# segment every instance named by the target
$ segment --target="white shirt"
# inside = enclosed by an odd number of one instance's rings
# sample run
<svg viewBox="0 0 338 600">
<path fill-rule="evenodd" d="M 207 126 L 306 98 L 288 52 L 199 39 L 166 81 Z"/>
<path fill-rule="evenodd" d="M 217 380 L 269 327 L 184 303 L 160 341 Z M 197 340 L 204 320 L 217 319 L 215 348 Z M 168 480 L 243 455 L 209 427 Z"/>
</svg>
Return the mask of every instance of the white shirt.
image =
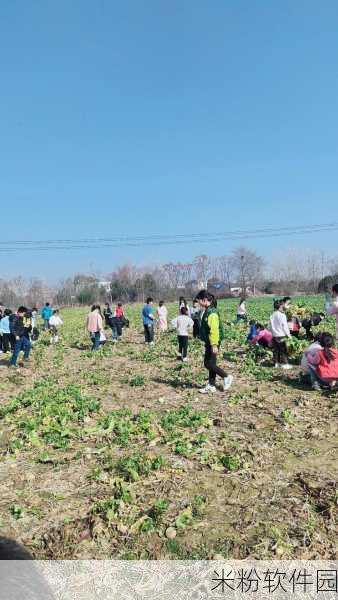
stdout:
<svg viewBox="0 0 338 600">
<path fill-rule="evenodd" d="M 177 335 L 182 336 L 188 336 L 189 334 L 189 330 L 192 329 L 194 324 L 192 319 L 189 316 L 185 315 L 179 315 L 177 318 L 173 319 L 171 323 L 174 328 L 176 328 L 177 334 Z"/>
<path fill-rule="evenodd" d="M 290 337 L 290 332 L 286 316 L 283 312 L 277 310 L 271 315 L 270 320 L 270 327 L 273 337 L 286 337 L 284 336 Z"/>
<path fill-rule="evenodd" d="M 245 302 L 242 302 L 242 303 L 238 305 L 237 310 L 237 314 L 242 316 L 246 315 L 246 311 Z"/>
<path fill-rule="evenodd" d="M 62 325 L 63 323 L 62 319 L 58 316 L 57 315 L 53 315 L 49 320 L 49 324 L 52 326 L 56 327 Z"/>
</svg>

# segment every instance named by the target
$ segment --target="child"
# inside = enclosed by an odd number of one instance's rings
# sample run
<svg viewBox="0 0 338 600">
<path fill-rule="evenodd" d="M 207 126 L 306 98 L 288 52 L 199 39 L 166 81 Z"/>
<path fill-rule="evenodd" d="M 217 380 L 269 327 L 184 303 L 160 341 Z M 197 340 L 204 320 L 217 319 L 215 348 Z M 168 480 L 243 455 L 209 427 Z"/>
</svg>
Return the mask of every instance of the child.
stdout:
<svg viewBox="0 0 338 600">
<path fill-rule="evenodd" d="M 200 323 L 200 307 L 198 302 L 195 297 L 193 301 L 193 306 L 191 310 L 191 315 L 190 315 L 193 321 L 193 337 L 198 339 L 199 335 Z"/>
<path fill-rule="evenodd" d="M 176 328 L 179 348 L 178 357 L 182 359 L 183 362 L 187 362 L 189 332 L 193 327 L 194 323 L 192 319 L 188 315 L 187 308 L 183 306 L 180 310 L 180 315 L 176 318 L 172 320 L 172 327 Z"/>
<path fill-rule="evenodd" d="M 308 358 L 311 357 L 311 358 L 316 355 L 318 351 L 323 349 L 322 345 L 321 344 L 321 339 L 322 333 L 319 333 L 314 340 L 306 350 L 304 351 L 303 356 L 301 360 L 301 365 L 300 365 L 304 375 L 310 375 L 310 371 L 311 367 Z"/>
<path fill-rule="evenodd" d="M 256 336 L 252 338 L 250 343 L 253 345 L 259 344 L 261 346 L 265 348 L 271 348 L 272 346 L 272 342 L 273 338 L 272 333 L 261 324 L 257 322 L 256 327 Z"/>
<path fill-rule="evenodd" d="M 336 315 L 336 338 L 338 341 L 338 284 L 335 284 L 332 288 L 332 301 L 328 300 L 326 303 L 326 308 L 329 315 Z"/>
<path fill-rule="evenodd" d="M 209 381 L 205 388 L 199 391 L 204 394 L 216 392 L 216 374 L 223 379 L 223 387 L 224 391 L 228 390 L 231 386 L 233 382 L 233 376 L 227 374 L 224 370 L 217 366 L 217 356 L 219 349 L 223 332 L 221 327 L 219 314 L 215 306 L 215 300 L 214 296 L 205 290 L 201 290 L 196 297 L 203 311 L 203 314 L 200 325 L 200 339 L 205 342 L 205 347 L 204 366 L 208 369 L 209 375 Z"/>
<path fill-rule="evenodd" d="M 257 333 L 257 325 L 256 321 L 252 320 L 250 320 L 249 325 L 250 325 L 250 329 L 247 337 L 247 341 L 250 342 L 256 337 Z"/>
<path fill-rule="evenodd" d="M 302 327 L 305 329 L 306 334 L 306 338 L 309 340 L 313 340 L 314 336 L 311 330 L 313 326 L 318 326 L 325 317 L 325 313 L 313 313 L 310 318 L 303 319 L 301 323 Z"/>
<path fill-rule="evenodd" d="M 110 320 L 112 317 L 112 311 L 108 302 L 106 304 L 105 302 L 105 307 L 103 311 L 103 314 L 105 321 L 106 326 L 110 327 Z"/>
<path fill-rule="evenodd" d="M 24 360 L 28 362 L 31 348 L 30 338 L 29 336 L 31 329 L 31 321 L 27 314 L 27 310 L 25 306 L 20 306 L 17 311 L 17 312 L 10 321 L 10 329 L 15 339 L 15 343 L 10 363 L 10 366 L 16 367 L 17 360 L 20 353 L 22 350 L 24 353 Z"/>
<path fill-rule="evenodd" d="M 292 316 L 288 322 L 288 324 L 291 336 L 298 338 L 299 338 L 299 336 L 301 325 L 300 321 L 299 321 L 298 317 L 294 316 Z"/>
<path fill-rule="evenodd" d="M 10 329 L 10 322 L 9 318 L 12 313 L 11 309 L 5 309 L 2 318 L 0 322 L 0 333 L 2 336 L 2 351 L 7 354 L 11 348 L 12 352 L 14 350 L 15 340 L 12 335 Z"/>
<path fill-rule="evenodd" d="M 49 302 L 46 302 L 46 303 L 42 310 L 41 311 L 41 316 L 44 322 L 44 329 L 47 330 L 48 330 L 49 326 L 49 320 L 51 317 L 53 312 L 51 307 L 50 306 Z"/>
<path fill-rule="evenodd" d="M 50 319 L 49 320 L 49 326 L 51 330 L 50 344 L 57 343 L 59 339 L 58 331 L 58 328 L 63 325 L 63 322 L 59 315 L 59 310 L 57 309 L 55 310 L 54 310 L 52 315 Z"/>
<path fill-rule="evenodd" d="M 287 349 L 285 341 L 286 337 L 290 338 L 291 336 L 286 316 L 284 312 L 284 304 L 282 300 L 276 300 L 274 303 L 274 311 L 270 318 L 270 327 L 273 338 L 272 343 L 274 360 L 275 362 L 275 368 L 281 367 L 286 370 L 293 368 L 288 363 L 288 358 Z"/>
<path fill-rule="evenodd" d="M 146 303 L 143 308 L 142 313 L 142 318 L 144 329 L 145 343 L 150 345 L 154 345 L 154 318 L 152 306 L 153 302 L 153 298 L 148 296 Z"/>
<path fill-rule="evenodd" d="M 117 307 L 116 305 L 114 316 L 118 318 L 122 318 L 124 315 L 123 307 L 121 302 L 118 302 Z"/>
<path fill-rule="evenodd" d="M 179 299 L 179 314 L 181 309 L 181 308 L 185 307 L 187 309 L 187 313 L 189 317 L 191 316 L 190 309 L 190 308 L 187 303 L 186 299 L 182 296 Z"/>
<path fill-rule="evenodd" d="M 100 305 L 93 305 L 90 312 L 87 317 L 86 323 L 86 327 L 91 339 L 92 343 L 92 350 L 95 351 L 99 349 L 100 343 L 101 332 L 103 329 L 103 319 L 101 314 Z"/>
<path fill-rule="evenodd" d="M 168 326 L 167 323 L 167 311 L 168 313 L 166 306 L 164 305 L 164 301 L 161 300 L 159 303 L 159 306 L 156 312 L 157 318 L 158 318 L 159 328 L 161 332 L 167 331 Z"/>
<path fill-rule="evenodd" d="M 118 302 L 118 303 L 115 309 L 114 316 L 112 321 L 114 321 L 116 332 L 116 338 L 119 342 L 122 336 L 123 327 L 124 313 L 121 302 Z M 114 331 L 113 333 L 113 339 L 114 337 Z"/>
<path fill-rule="evenodd" d="M 245 299 L 246 298 L 242 297 L 237 307 L 237 311 L 236 324 L 240 322 L 241 320 L 245 321 L 247 320 L 247 316 L 245 303 Z"/>
<path fill-rule="evenodd" d="M 309 355 L 307 358 L 310 365 L 310 375 L 312 384 L 312 388 L 318 391 L 321 389 L 321 385 L 325 385 L 331 388 L 335 387 L 338 379 L 338 350 L 334 347 L 335 343 L 332 335 L 324 332 L 320 337 L 322 349 L 317 352 L 313 355 Z"/>
</svg>

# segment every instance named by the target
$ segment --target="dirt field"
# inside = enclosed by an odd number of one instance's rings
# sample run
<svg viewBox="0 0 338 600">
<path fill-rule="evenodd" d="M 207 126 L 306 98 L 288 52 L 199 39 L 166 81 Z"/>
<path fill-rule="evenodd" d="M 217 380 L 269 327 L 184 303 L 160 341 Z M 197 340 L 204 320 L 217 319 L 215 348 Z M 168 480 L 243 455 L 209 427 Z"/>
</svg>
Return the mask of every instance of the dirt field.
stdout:
<svg viewBox="0 0 338 600">
<path fill-rule="evenodd" d="M 20 540 L 38 558 L 173 558 L 210 558 L 216 555 L 235 558 L 337 558 L 337 482 L 338 460 L 337 394 L 313 392 L 301 381 L 299 367 L 285 374 L 272 369 L 270 355 L 257 358 L 248 353 L 244 341 L 247 328 L 228 325 L 220 362 L 236 379 L 230 392 L 204 397 L 197 390 L 206 380 L 206 372 L 202 365 L 203 347 L 200 341 L 191 342 L 189 363 L 183 364 L 176 360 L 176 339 L 173 333 L 163 334 L 152 349 L 144 346 L 138 305 L 126 309 L 132 325 L 118 344 L 109 343 L 97 353 L 91 353 L 84 331 L 84 309 L 63 310 L 65 324 L 60 345 L 50 347 L 48 334 L 43 335 L 33 349 L 30 364 L 16 373 L 8 369 L 4 357 L 0 362 L 0 452 L 0 516 L 1 534 Z M 249 301 L 249 317 L 267 320 L 271 307 L 271 300 Z M 234 316 L 234 302 L 226 301 L 220 307 L 225 320 Z M 333 330 L 334 326 L 331 319 L 322 328 Z M 310 299 L 314 308 L 322 300 Z"/>
</svg>

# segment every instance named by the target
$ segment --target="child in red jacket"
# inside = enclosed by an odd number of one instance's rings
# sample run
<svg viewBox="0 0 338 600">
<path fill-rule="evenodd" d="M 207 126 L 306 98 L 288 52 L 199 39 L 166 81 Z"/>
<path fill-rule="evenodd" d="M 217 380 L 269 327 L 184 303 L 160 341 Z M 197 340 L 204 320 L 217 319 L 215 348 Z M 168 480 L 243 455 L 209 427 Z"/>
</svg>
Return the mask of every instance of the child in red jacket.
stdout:
<svg viewBox="0 0 338 600">
<path fill-rule="evenodd" d="M 314 355 L 309 355 L 307 358 L 309 363 L 312 368 L 310 370 L 310 375 L 313 389 L 320 390 L 322 385 L 332 388 L 336 386 L 338 379 L 338 351 L 335 347 L 335 342 L 333 336 L 328 333 L 323 333 L 321 337 L 321 342 L 322 350 L 320 350 Z"/>
</svg>

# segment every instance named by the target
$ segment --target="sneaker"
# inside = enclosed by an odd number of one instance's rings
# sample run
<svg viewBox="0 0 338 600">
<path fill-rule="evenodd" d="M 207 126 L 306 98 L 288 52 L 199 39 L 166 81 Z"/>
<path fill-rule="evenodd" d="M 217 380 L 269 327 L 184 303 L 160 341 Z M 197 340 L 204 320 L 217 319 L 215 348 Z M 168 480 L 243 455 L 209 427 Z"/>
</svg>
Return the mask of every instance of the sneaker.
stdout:
<svg viewBox="0 0 338 600">
<path fill-rule="evenodd" d="M 150 344 L 152 347 L 154 345 L 154 341 L 151 341 Z"/>
<path fill-rule="evenodd" d="M 278 363 L 275 363 L 274 368 L 276 368 L 276 369 L 281 367 L 282 366 Z"/>
<path fill-rule="evenodd" d="M 233 382 L 233 377 L 234 376 L 230 375 L 224 378 L 223 387 L 224 391 L 228 390 L 231 386 Z"/>
<path fill-rule="evenodd" d="M 318 382 L 314 382 L 312 385 L 312 389 L 316 391 L 321 391 L 321 388 L 319 383 Z"/>
<path fill-rule="evenodd" d="M 188 362 L 188 359 L 189 358 L 185 357 L 181 360 L 184 362 Z"/>
<path fill-rule="evenodd" d="M 281 365 L 281 368 L 284 370 L 290 370 L 294 367 L 292 365 L 288 364 L 285 364 Z"/>
<path fill-rule="evenodd" d="M 199 392 L 203 394 L 212 393 L 216 393 L 216 387 L 209 384 L 207 384 L 205 388 L 200 389 Z"/>
<path fill-rule="evenodd" d="M 177 359 L 182 359 L 182 355 L 178 352 L 176 354 Z"/>
</svg>

